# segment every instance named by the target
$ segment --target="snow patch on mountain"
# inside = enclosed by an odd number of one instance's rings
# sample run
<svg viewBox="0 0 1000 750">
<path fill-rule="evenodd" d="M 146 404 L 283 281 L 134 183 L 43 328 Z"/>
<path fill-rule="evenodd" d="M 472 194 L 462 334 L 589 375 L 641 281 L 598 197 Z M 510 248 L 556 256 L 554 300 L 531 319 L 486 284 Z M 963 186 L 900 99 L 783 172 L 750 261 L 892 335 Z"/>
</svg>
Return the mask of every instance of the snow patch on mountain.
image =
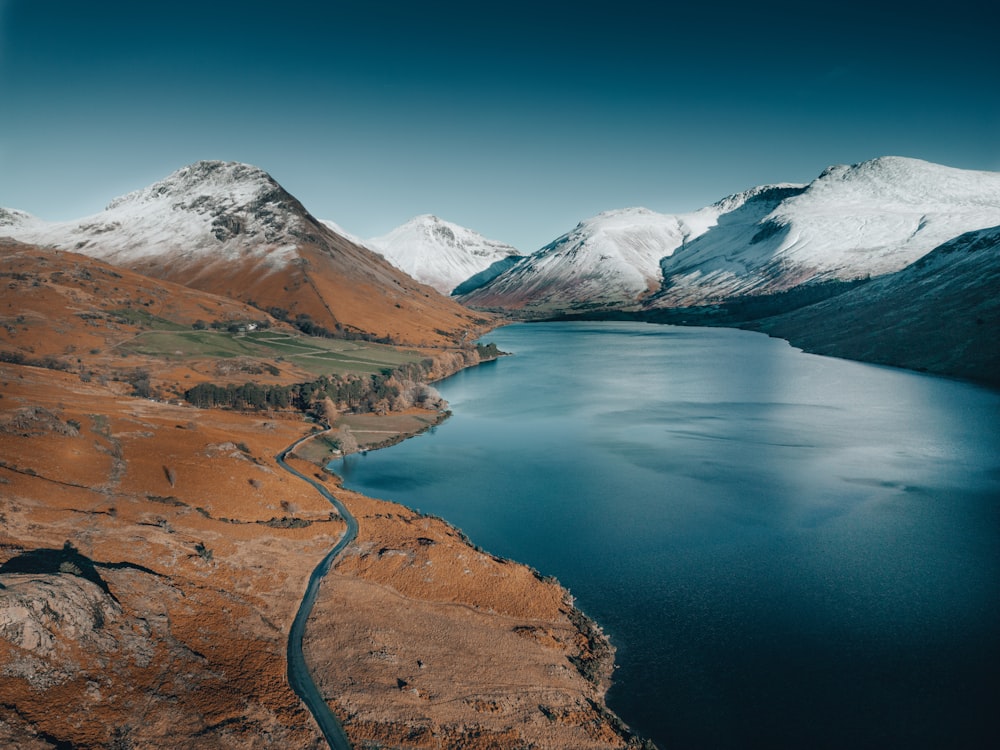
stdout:
<svg viewBox="0 0 1000 750">
<path fill-rule="evenodd" d="M 469 278 L 484 271 L 503 259 L 521 257 L 520 251 L 504 243 L 488 239 L 475 231 L 430 215 L 422 215 L 413 218 L 385 235 L 367 240 L 364 244 L 383 255 L 388 261 L 417 280 L 447 294 Z"/>
<path fill-rule="evenodd" d="M 9 209 L 0 207 L 0 236 L 13 236 L 17 233 L 41 226 L 45 223 L 40 219 L 26 212 L 15 209 Z"/>
<path fill-rule="evenodd" d="M 318 222 L 336 234 L 347 239 L 357 245 L 374 250 L 374 248 L 370 247 L 366 242 L 358 236 L 346 230 L 336 222 L 326 219 L 319 219 Z"/>
</svg>

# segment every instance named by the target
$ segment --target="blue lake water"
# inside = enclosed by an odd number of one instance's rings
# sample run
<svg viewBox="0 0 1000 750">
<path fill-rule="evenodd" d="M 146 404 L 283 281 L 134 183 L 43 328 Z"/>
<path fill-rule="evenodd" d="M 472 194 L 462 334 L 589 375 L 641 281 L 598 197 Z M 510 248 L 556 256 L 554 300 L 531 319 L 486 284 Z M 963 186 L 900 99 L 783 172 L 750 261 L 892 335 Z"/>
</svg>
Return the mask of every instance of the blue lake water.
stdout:
<svg viewBox="0 0 1000 750">
<path fill-rule="evenodd" d="M 490 551 L 528 564 L 566 584 L 583 610 L 600 623 L 616 645 L 618 668 L 608 703 L 633 727 L 665 748 L 993 747 L 1000 729 L 1000 393 L 945 379 L 805 354 L 780 341 L 744 331 L 615 323 L 516 324 L 487 337 L 513 356 L 460 373 L 438 385 L 455 414 L 431 433 L 332 465 L 352 489 L 442 516 Z"/>
</svg>

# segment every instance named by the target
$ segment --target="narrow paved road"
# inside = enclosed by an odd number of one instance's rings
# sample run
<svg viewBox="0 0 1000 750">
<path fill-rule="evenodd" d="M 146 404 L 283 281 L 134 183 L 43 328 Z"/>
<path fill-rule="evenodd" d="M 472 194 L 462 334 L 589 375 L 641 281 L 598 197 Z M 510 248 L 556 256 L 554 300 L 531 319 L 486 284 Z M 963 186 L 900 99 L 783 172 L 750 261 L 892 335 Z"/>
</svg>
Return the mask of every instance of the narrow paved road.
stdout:
<svg viewBox="0 0 1000 750">
<path fill-rule="evenodd" d="M 277 463 L 285 470 L 313 485 L 337 510 L 348 526 L 338 542 L 313 571 L 309 579 L 307 589 L 291 627 L 287 647 L 287 674 L 290 685 L 296 694 L 301 698 L 315 718 L 330 748 L 334 750 L 351 750 L 351 746 L 341 724 L 323 699 L 307 667 L 302 649 L 305 626 L 316 599 L 320 583 L 329 570 L 335 557 L 356 537 L 358 529 L 357 521 L 347 510 L 323 485 L 288 465 L 285 460 L 288 454 L 305 441 L 320 433 L 313 433 L 300 439 L 275 456 Z"/>
</svg>

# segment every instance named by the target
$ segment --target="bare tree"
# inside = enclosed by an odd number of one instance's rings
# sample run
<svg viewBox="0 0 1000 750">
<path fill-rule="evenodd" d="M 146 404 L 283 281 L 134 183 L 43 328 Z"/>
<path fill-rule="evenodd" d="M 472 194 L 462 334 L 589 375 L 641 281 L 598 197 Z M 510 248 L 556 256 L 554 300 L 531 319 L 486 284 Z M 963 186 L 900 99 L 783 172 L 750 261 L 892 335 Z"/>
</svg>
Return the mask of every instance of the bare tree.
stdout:
<svg viewBox="0 0 1000 750">
<path fill-rule="evenodd" d="M 347 425 L 341 425 L 333 435 L 333 439 L 337 444 L 338 448 L 342 455 L 347 455 L 359 451 L 359 445 L 357 440 Z"/>
</svg>

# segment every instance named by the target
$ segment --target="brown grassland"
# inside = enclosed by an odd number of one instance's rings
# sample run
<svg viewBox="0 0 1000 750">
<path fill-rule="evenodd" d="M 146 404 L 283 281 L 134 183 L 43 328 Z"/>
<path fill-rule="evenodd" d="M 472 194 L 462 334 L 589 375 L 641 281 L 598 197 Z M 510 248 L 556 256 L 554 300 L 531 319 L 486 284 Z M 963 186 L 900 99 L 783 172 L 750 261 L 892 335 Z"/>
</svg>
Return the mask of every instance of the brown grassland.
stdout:
<svg viewBox="0 0 1000 750">
<path fill-rule="evenodd" d="M 199 381 L 243 383 L 251 377 L 237 364 L 253 357 L 167 356 L 128 346 L 147 332 L 153 317 L 187 330 L 196 320 L 251 320 L 264 314 L 237 302 L 146 277 L 73 254 L 0 242 L 0 390 L 0 747 L 314 748 L 325 745 L 310 715 L 287 684 L 285 651 L 288 631 L 312 570 L 344 531 L 344 521 L 313 487 L 281 469 L 273 456 L 314 428 L 293 411 L 244 413 L 184 405 L 175 395 Z M 304 446 L 292 465 L 329 486 L 359 521 L 360 532 L 325 580 L 306 632 L 305 655 L 319 687 L 356 747 L 595 748 L 634 746 L 637 742 L 602 703 L 612 666 L 608 642 L 575 611 L 564 589 L 523 566 L 485 554 L 443 521 L 345 491 L 321 467 L 330 450 L 317 438 Z M 376 443 L 427 427 L 441 417 L 434 411 L 413 409 L 401 414 L 345 418 L 363 442 Z M 279 384 L 306 381 L 315 375 L 288 357 L 251 379 Z M 440 376 L 466 363 L 455 352 L 424 350 Z M 137 397 L 129 377 L 136 369 L 148 372 L 153 398 Z M 272 330 L 291 332 L 271 320 Z"/>
</svg>

